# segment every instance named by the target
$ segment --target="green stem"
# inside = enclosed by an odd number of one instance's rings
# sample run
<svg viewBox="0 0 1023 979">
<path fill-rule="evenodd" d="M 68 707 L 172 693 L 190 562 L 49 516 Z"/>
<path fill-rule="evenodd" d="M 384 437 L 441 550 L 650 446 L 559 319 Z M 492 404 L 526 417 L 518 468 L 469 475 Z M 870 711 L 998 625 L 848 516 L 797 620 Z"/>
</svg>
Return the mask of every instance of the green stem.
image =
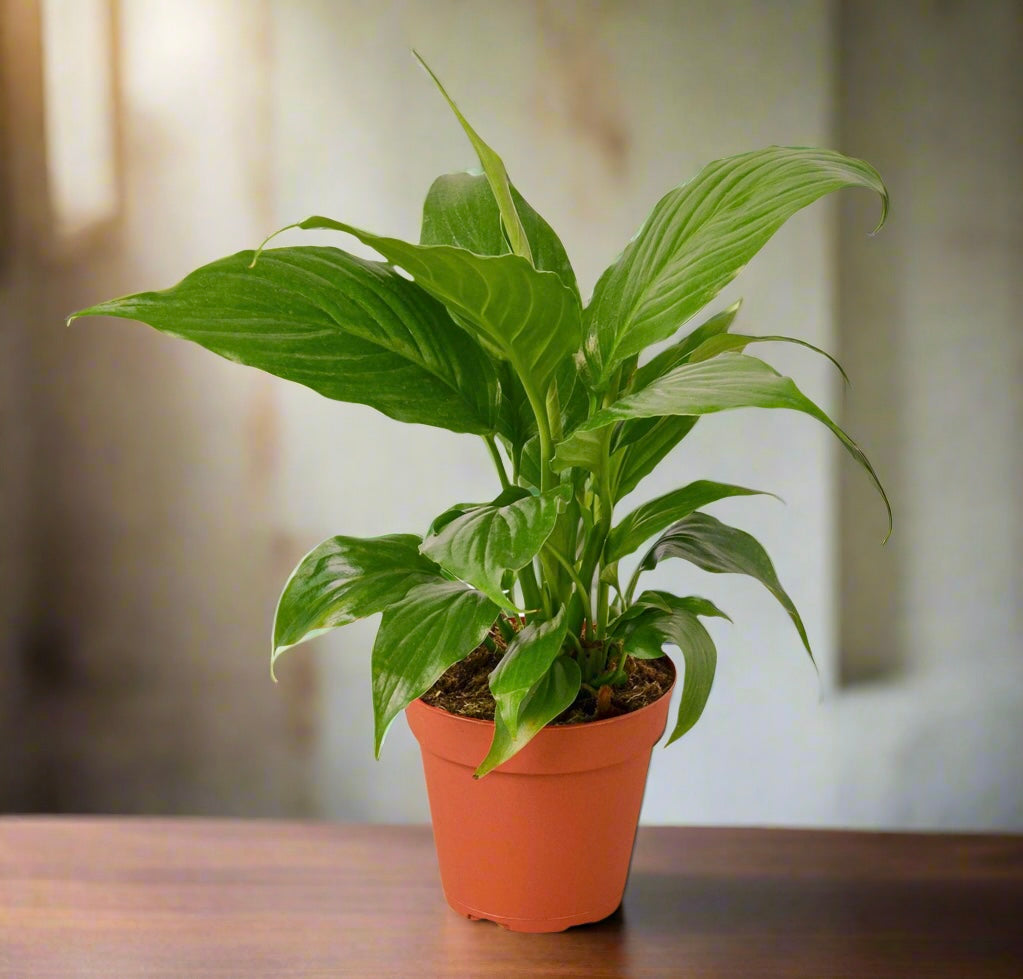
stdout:
<svg viewBox="0 0 1023 979">
<path fill-rule="evenodd" d="M 607 583 L 602 580 L 598 582 L 597 591 L 597 635 L 603 637 L 606 633 L 608 618 L 608 605 L 609 587 Z"/>
<path fill-rule="evenodd" d="M 627 657 L 621 644 L 617 644 L 617 650 L 618 660 L 615 672 L 611 682 L 616 685 L 619 681 L 624 681 L 625 677 L 625 666 Z"/>
<path fill-rule="evenodd" d="M 551 431 L 545 403 L 539 396 L 532 384 L 523 371 L 518 370 L 517 365 L 512 364 L 518 374 L 524 390 L 533 412 L 537 423 L 539 441 L 540 491 L 543 492 L 550 488 L 552 475 L 550 465 L 553 457 Z"/>
<path fill-rule="evenodd" d="M 491 455 L 501 483 L 502 489 L 507 490 L 511 485 L 495 440 L 492 436 L 485 436 L 484 438 Z"/>
<path fill-rule="evenodd" d="M 641 562 L 636 568 L 630 578 L 624 597 L 624 605 L 626 609 L 632 604 L 633 596 L 639 577 L 643 570 Z"/>
<path fill-rule="evenodd" d="M 547 547 L 544 552 L 552 557 L 566 572 L 577 588 L 587 620 L 592 620 L 592 609 L 588 590 L 570 563 L 554 547 Z"/>
<path fill-rule="evenodd" d="M 518 577 L 524 601 L 530 610 L 540 610 L 544 604 L 541 597 L 541 592 L 536 580 L 532 563 L 529 563 L 518 572 Z"/>
</svg>

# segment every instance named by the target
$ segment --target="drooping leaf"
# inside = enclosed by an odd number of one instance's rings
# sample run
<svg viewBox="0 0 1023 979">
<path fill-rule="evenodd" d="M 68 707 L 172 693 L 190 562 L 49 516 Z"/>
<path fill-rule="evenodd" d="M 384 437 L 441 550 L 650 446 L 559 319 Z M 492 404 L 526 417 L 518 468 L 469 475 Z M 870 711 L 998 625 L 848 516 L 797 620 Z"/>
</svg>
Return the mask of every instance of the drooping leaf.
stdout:
<svg viewBox="0 0 1023 979">
<path fill-rule="evenodd" d="M 566 488 L 558 488 L 539 495 L 529 495 L 506 503 L 499 498 L 492 503 L 472 509 L 446 523 L 438 532 L 426 538 L 421 549 L 425 555 L 458 578 L 476 587 L 503 608 L 514 611 L 516 607 L 502 590 L 502 579 L 506 570 L 517 571 L 526 565 L 540 550 L 553 531 L 559 510 L 566 500 Z"/>
<path fill-rule="evenodd" d="M 679 611 L 694 615 L 723 618 L 731 622 L 731 618 L 708 599 L 697 596 L 680 597 L 662 590 L 646 590 L 614 623 L 611 633 L 614 638 L 622 641 L 624 653 L 638 659 L 658 658 L 663 655 L 663 645 L 670 640 L 662 627 L 665 618 Z"/>
<path fill-rule="evenodd" d="M 513 253 L 532 263 L 533 258 L 526 232 L 513 198 L 510 181 L 503 161 L 491 147 L 485 143 L 470 125 L 432 70 L 417 52 L 412 52 L 429 75 L 455 115 L 476 152 L 498 206 L 503 226 Z"/>
<path fill-rule="evenodd" d="M 519 710 L 526 696 L 548 671 L 560 651 L 568 630 L 563 607 L 553 619 L 530 622 L 517 633 L 489 678 L 489 687 L 512 739 L 517 738 Z"/>
<path fill-rule="evenodd" d="M 675 609 L 682 609 L 695 615 L 722 618 L 732 623 L 731 617 L 720 609 L 711 600 L 698 596 L 687 596 L 681 597 L 665 591 L 654 589 L 643 592 L 636 601 L 638 606 L 655 608 L 660 607 L 670 612 Z"/>
<path fill-rule="evenodd" d="M 620 362 L 673 333 L 729 283 L 789 217 L 824 195 L 844 187 L 859 186 L 874 190 L 882 197 L 881 225 L 887 212 L 887 192 L 878 173 L 866 163 L 831 151 L 805 148 L 771 147 L 710 163 L 687 183 L 669 192 L 658 202 L 640 232 L 599 279 L 585 317 L 587 360 L 599 386 L 605 385 Z"/>
<path fill-rule="evenodd" d="M 696 615 L 679 606 L 658 624 L 665 641 L 676 645 L 682 653 L 685 664 L 680 701 L 675 725 L 666 743 L 670 745 L 694 726 L 702 714 L 710 694 L 716 670 L 716 648 L 711 637 Z"/>
<path fill-rule="evenodd" d="M 648 363 L 637 369 L 630 389 L 637 392 L 652 381 L 690 359 L 692 352 L 714 337 L 727 333 L 735 319 L 741 306 L 741 300 L 738 300 L 724 310 L 714 315 L 682 339 L 654 356 Z"/>
<path fill-rule="evenodd" d="M 611 476 L 614 498 L 616 502 L 634 490 L 641 480 L 652 472 L 661 462 L 689 433 L 699 420 L 699 416 L 665 416 L 630 420 L 621 424 L 623 436 L 627 439 L 621 447 L 614 450 L 611 459 Z"/>
<path fill-rule="evenodd" d="M 493 354 L 507 359 L 523 379 L 527 379 L 541 392 L 560 365 L 578 350 L 581 340 L 581 311 L 578 297 L 555 273 L 536 270 L 529 261 L 517 255 L 480 256 L 461 248 L 443 245 L 418 245 L 374 234 L 326 217 L 313 216 L 289 228 L 338 230 L 352 235 L 412 275 L 418 285 L 445 305 L 459 324 L 471 330 Z"/>
<path fill-rule="evenodd" d="M 410 590 L 402 600 L 385 610 L 372 652 L 372 689 L 375 725 L 375 753 L 378 758 L 385 734 L 393 720 L 410 703 L 428 690 L 450 666 L 464 658 L 480 644 L 497 618 L 499 610 L 486 596 L 457 582 L 440 581 L 420 584 Z"/>
<path fill-rule="evenodd" d="M 428 193 L 424 206 L 420 240 L 422 245 L 451 245 L 469 250 L 479 255 L 500 255 L 509 253 L 511 249 L 504 236 L 499 209 L 487 178 L 484 174 L 469 171 L 443 175 L 435 180 Z M 509 188 L 530 247 L 536 269 L 555 272 L 565 285 L 579 295 L 575 274 L 562 243 L 553 229 L 529 204 L 513 186 Z"/>
<path fill-rule="evenodd" d="M 780 583 L 771 561 L 763 547 L 752 535 L 723 523 L 706 513 L 696 512 L 682 519 L 668 529 L 649 550 L 640 563 L 640 569 L 649 570 L 662 561 L 671 558 L 683 559 L 706 571 L 714 573 L 737 573 L 747 575 L 761 582 L 771 593 L 787 612 L 812 660 L 813 656 L 803 623 L 794 604 Z"/>
<path fill-rule="evenodd" d="M 581 671 L 575 660 L 563 654 L 555 659 L 547 672 L 533 687 L 520 706 L 516 735 L 512 736 L 502 711 L 496 712 L 494 738 L 488 754 L 475 772 L 475 777 L 481 778 L 505 762 L 527 745 L 538 732 L 549 722 L 553 720 L 573 703 L 581 686 Z"/>
<path fill-rule="evenodd" d="M 301 247 L 266 250 L 255 268 L 250 268 L 253 252 L 243 252 L 201 267 L 171 289 L 128 296 L 86 308 L 72 317 L 106 315 L 142 321 L 167 334 L 189 339 L 224 357 L 304 385 L 332 399 L 368 405 L 399 421 L 432 425 L 456 431 L 487 435 L 496 431 L 499 390 L 493 365 L 475 340 L 456 326 L 442 304 L 387 265 L 358 258 L 335 248 Z"/>
<path fill-rule="evenodd" d="M 700 480 L 661 496 L 638 507 L 624 518 L 610 533 L 605 548 L 605 561 L 617 560 L 635 550 L 670 524 L 708 504 L 729 497 L 753 495 L 775 495 L 756 490 L 705 480 Z"/>
<path fill-rule="evenodd" d="M 275 615 L 271 668 L 285 650 L 328 631 L 384 610 L 402 599 L 415 586 L 438 578 L 440 572 L 436 565 L 420 553 L 421 538 L 415 535 L 388 535 L 375 538 L 334 537 L 324 541 L 307 554 L 294 569 L 282 592 Z"/>
<path fill-rule="evenodd" d="M 813 417 L 832 431 L 853 457 L 868 473 L 882 498 L 888 514 L 888 533 L 891 533 L 891 507 L 885 492 L 870 462 L 856 443 L 820 408 L 800 391 L 791 379 L 780 374 L 764 362 L 744 354 L 724 353 L 711 360 L 695 364 L 683 364 L 649 384 L 643 389 L 599 411 L 586 422 L 559 447 L 559 451 L 570 451 L 572 440 L 583 438 L 583 434 L 622 420 L 672 415 L 692 416 L 745 407 L 793 409 Z"/>
<path fill-rule="evenodd" d="M 841 375 L 845 383 L 849 383 L 848 375 L 837 360 L 821 348 L 800 339 L 777 335 L 754 336 L 735 334 L 719 334 L 704 341 L 689 354 L 686 361 L 692 364 L 708 360 L 722 353 L 730 351 L 742 352 L 750 343 L 765 342 L 783 342 L 795 344 L 807 348 L 829 360 Z"/>
</svg>

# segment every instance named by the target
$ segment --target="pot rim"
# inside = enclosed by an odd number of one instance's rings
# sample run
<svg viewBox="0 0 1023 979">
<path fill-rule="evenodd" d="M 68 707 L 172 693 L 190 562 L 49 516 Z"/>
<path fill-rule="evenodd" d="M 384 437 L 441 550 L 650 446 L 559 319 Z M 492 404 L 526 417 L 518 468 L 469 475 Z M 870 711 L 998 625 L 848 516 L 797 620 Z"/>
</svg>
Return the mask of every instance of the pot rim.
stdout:
<svg viewBox="0 0 1023 979">
<path fill-rule="evenodd" d="M 671 664 L 673 676 L 670 686 L 660 697 L 636 710 L 597 720 L 581 721 L 562 724 L 548 724 L 543 728 L 543 732 L 573 732 L 583 729 L 592 730 L 641 715 L 655 708 L 666 698 L 670 698 L 674 692 L 678 677 L 678 673 L 673 660 L 666 653 L 663 658 Z M 469 717 L 424 702 L 421 696 L 412 701 L 418 708 L 475 726 L 494 727 L 495 721 Z"/>
</svg>

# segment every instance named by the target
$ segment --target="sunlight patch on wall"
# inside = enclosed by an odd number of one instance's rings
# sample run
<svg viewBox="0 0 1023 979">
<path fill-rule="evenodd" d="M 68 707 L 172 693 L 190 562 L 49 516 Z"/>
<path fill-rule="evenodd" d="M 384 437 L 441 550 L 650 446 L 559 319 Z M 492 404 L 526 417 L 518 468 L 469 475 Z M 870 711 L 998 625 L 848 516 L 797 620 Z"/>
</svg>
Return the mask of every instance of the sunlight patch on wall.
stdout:
<svg viewBox="0 0 1023 979">
<path fill-rule="evenodd" d="M 58 238 L 77 236 L 116 218 L 119 206 L 117 154 L 114 21 L 111 0 L 43 0 L 40 5 L 45 115 L 46 163 L 52 216 Z"/>
</svg>

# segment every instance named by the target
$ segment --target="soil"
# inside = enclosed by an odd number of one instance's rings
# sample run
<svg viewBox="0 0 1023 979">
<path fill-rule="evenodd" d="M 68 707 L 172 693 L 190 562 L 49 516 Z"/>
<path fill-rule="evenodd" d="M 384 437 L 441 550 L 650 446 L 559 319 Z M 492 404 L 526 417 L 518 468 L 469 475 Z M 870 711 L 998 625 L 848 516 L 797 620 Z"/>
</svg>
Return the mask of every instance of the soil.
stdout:
<svg viewBox="0 0 1023 979">
<path fill-rule="evenodd" d="M 670 687 L 676 675 L 672 665 L 666 656 L 656 659 L 637 660 L 630 657 L 626 664 L 626 682 L 620 687 L 603 686 L 597 692 L 584 686 L 571 706 L 554 720 L 552 724 L 573 724 L 613 717 L 640 709 L 659 699 Z M 425 703 L 465 717 L 493 721 L 495 712 L 495 703 L 488 686 L 488 677 L 500 661 L 501 652 L 493 652 L 481 645 L 463 660 L 449 668 L 422 698 Z M 495 631 L 492 638 L 503 649 L 499 634 Z"/>
</svg>

